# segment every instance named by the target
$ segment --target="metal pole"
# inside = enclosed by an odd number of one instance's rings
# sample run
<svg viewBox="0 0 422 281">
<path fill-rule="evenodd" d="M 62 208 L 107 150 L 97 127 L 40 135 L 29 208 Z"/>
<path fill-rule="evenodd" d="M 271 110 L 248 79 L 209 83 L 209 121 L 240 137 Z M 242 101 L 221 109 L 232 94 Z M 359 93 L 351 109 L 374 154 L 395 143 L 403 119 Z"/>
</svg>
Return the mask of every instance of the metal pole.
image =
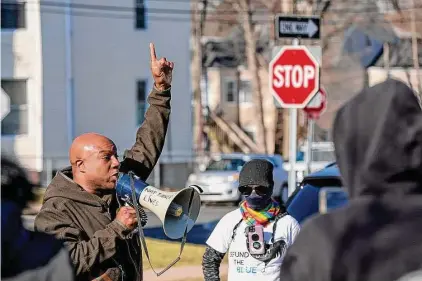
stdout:
<svg viewBox="0 0 422 281">
<path fill-rule="evenodd" d="M 65 64 L 66 86 L 66 115 L 67 129 L 68 147 L 72 144 L 75 132 L 74 115 L 74 88 L 73 65 L 73 51 L 72 47 L 73 31 L 72 10 L 71 8 L 72 0 L 66 0 L 65 13 Z"/>
<path fill-rule="evenodd" d="M 289 126 L 290 130 L 289 137 L 289 157 L 290 167 L 288 183 L 288 194 L 289 196 L 293 193 L 296 188 L 296 169 L 297 135 L 297 108 L 289 108 Z M 300 44 L 299 39 L 294 39 L 291 45 L 297 46 Z"/>
<path fill-rule="evenodd" d="M 290 165 L 288 189 L 290 191 L 288 192 L 289 196 L 293 193 L 296 187 L 296 152 L 297 124 L 297 110 L 296 108 L 292 108 L 290 109 L 289 110 L 289 125 L 290 129 L 289 140 L 289 159 Z"/>
<path fill-rule="evenodd" d="M 419 63 L 418 50 L 418 46 L 417 42 L 418 40 L 416 30 L 416 26 L 415 9 L 416 9 L 414 0 L 412 0 L 411 19 L 411 23 L 412 43 L 412 47 L 413 61 L 416 74 L 415 84 L 414 89 L 414 91 L 419 93 L 419 99 L 422 95 L 422 92 L 420 88 L 419 71 Z"/>
<path fill-rule="evenodd" d="M 307 174 L 310 174 L 311 172 L 311 165 L 313 160 L 312 157 L 312 149 L 314 130 L 314 120 L 308 117 L 307 142 L 307 150 L 305 156 L 305 158 L 307 170 L 306 169 Z"/>
</svg>

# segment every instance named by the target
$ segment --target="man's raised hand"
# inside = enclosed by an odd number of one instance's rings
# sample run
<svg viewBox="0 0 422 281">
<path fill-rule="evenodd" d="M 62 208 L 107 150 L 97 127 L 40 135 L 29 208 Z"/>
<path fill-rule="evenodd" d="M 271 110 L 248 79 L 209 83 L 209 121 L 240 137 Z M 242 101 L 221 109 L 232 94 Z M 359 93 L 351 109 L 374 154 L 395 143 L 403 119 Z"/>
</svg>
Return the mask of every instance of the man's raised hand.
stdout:
<svg viewBox="0 0 422 281">
<path fill-rule="evenodd" d="M 164 57 L 158 60 L 156 56 L 155 47 L 153 43 L 150 43 L 150 58 L 151 70 L 152 74 L 157 90 L 162 91 L 166 90 L 166 89 L 170 88 L 172 80 L 172 72 L 174 67 L 174 63 L 166 60 L 166 58 Z"/>
</svg>

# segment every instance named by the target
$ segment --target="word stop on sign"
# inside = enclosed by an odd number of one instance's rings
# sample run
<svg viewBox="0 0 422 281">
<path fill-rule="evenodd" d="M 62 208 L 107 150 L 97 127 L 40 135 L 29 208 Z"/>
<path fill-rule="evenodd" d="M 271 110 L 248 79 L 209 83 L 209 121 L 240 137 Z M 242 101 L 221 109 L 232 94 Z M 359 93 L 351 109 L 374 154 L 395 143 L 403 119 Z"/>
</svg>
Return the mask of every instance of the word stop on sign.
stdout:
<svg viewBox="0 0 422 281">
<path fill-rule="evenodd" d="M 309 88 L 309 80 L 314 80 L 316 75 L 314 66 L 308 65 L 301 66 L 301 65 L 278 65 L 274 67 L 274 71 L 273 75 L 274 75 L 273 83 L 275 87 L 280 88 L 284 87 L 285 88 L 291 88 L 289 87 L 298 88 Z"/>
</svg>

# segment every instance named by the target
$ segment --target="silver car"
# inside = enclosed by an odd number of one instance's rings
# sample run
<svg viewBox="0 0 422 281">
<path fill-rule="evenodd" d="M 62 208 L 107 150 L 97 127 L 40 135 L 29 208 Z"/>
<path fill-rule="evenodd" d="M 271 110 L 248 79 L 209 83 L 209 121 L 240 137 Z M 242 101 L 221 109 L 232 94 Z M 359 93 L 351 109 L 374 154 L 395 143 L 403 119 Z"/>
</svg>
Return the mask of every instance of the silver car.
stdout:
<svg viewBox="0 0 422 281">
<path fill-rule="evenodd" d="M 211 159 L 208 164 L 201 168 L 200 172 L 191 174 L 188 179 L 186 185 L 187 186 L 194 184 L 198 185 L 203 189 L 203 193 L 201 195 L 201 200 L 204 202 L 230 202 L 236 205 L 241 201 L 242 197 L 238 190 L 238 183 L 239 173 L 243 165 L 248 161 L 254 159 L 265 159 L 271 162 L 274 166 L 273 176 L 275 185 L 274 186 L 273 197 L 279 200 L 280 198 L 282 188 L 287 186 L 288 174 L 283 167 L 283 159 L 280 155 L 248 154 L 235 153 L 231 154 L 222 154 L 211 157 Z"/>
</svg>

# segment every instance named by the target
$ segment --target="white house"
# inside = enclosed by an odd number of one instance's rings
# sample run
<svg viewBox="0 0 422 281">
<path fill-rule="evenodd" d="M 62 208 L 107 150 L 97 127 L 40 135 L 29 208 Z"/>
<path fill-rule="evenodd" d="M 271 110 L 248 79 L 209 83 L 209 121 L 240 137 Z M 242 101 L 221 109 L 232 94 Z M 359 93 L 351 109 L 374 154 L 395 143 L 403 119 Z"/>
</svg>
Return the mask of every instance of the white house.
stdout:
<svg viewBox="0 0 422 281">
<path fill-rule="evenodd" d="M 68 165 L 68 149 L 75 136 L 87 132 L 96 132 L 106 135 L 115 141 L 120 151 L 130 147 L 134 143 L 136 130 L 142 121 L 146 106 L 146 98 L 153 84 L 149 67 L 149 43 L 154 41 L 158 56 L 175 62 L 173 81 L 172 117 L 161 161 L 162 183 L 169 186 L 183 185 L 188 172 L 187 167 L 192 158 L 192 119 L 190 73 L 190 1 L 122 0 L 69 0 L 14 2 L 9 1 L 1 2 L 2 15 L 1 24 L 1 76 L 2 88 L 11 98 L 11 112 L 2 122 L 2 152 L 16 156 L 27 169 L 43 174 L 41 179 L 52 176 L 45 173 Z"/>
</svg>

